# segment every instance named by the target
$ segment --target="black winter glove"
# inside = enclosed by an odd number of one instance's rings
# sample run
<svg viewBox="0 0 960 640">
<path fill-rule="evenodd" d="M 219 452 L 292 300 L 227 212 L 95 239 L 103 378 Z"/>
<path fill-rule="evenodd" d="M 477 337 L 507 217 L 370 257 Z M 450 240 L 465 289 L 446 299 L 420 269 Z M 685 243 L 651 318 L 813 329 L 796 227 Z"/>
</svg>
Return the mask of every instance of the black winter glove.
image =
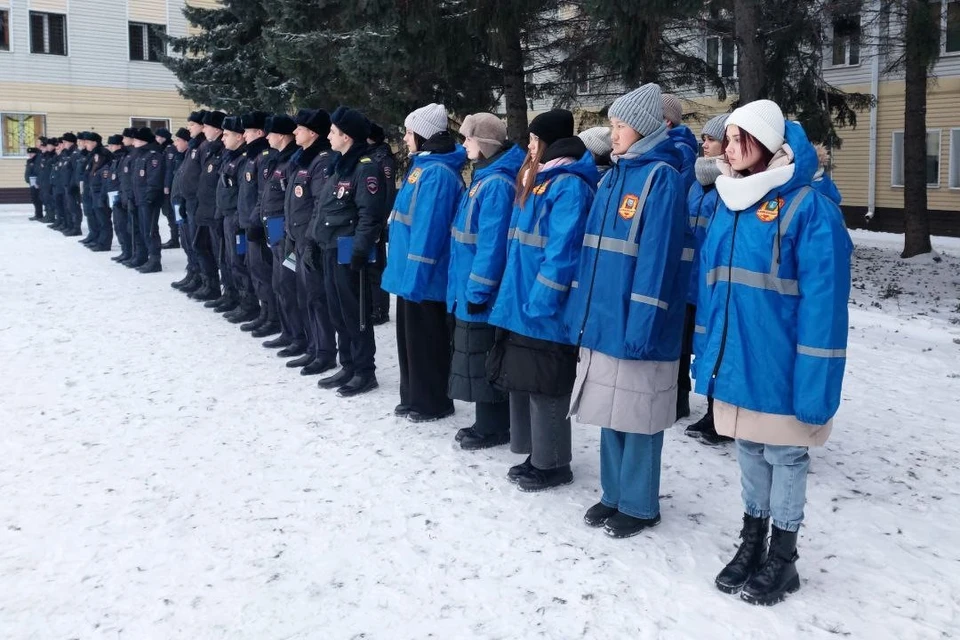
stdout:
<svg viewBox="0 0 960 640">
<path fill-rule="evenodd" d="M 480 314 L 486 311 L 489 305 L 489 302 L 477 303 L 467 301 L 467 310 L 470 315 L 475 315 Z"/>
<path fill-rule="evenodd" d="M 360 271 L 364 269 L 368 264 L 367 256 L 362 254 L 352 254 L 350 265 L 352 270 L 356 271 Z"/>
</svg>

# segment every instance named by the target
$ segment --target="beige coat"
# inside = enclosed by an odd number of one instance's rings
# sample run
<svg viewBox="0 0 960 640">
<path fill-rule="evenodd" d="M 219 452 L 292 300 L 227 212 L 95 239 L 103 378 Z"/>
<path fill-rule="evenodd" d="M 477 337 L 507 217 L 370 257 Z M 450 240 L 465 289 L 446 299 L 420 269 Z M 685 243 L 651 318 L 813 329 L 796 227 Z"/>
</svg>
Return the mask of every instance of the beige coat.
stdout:
<svg viewBox="0 0 960 640">
<path fill-rule="evenodd" d="M 582 424 L 611 428 L 621 432 L 653 435 L 668 429 L 675 422 L 679 361 L 668 362 L 621 360 L 599 352 L 583 348 L 580 352 L 576 379 L 572 393 L 570 413 Z"/>
<path fill-rule="evenodd" d="M 714 421 L 717 434 L 764 444 L 800 446 L 821 446 L 825 444 L 832 430 L 832 420 L 825 425 L 812 425 L 799 421 L 793 416 L 764 413 L 738 407 L 715 399 L 713 409 Z"/>
</svg>

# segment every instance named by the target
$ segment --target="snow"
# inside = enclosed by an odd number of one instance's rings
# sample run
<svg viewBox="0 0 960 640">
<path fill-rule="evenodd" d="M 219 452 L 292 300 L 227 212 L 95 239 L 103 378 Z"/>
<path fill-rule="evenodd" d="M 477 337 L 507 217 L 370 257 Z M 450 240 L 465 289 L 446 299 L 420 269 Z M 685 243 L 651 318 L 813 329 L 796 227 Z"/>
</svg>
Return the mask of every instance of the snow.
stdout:
<svg viewBox="0 0 960 640">
<path fill-rule="evenodd" d="M 0 209 L 0 370 L 4 384 L 0 393 L 0 637 L 13 640 L 144 639 L 669 638 L 948 638 L 960 633 L 960 552 L 955 542 L 960 525 L 960 315 L 958 254 L 935 240 L 944 262 L 928 265 L 904 264 L 886 239 L 858 233 L 848 375 L 832 441 L 814 452 L 806 523 L 799 542 L 802 589 L 776 608 L 753 608 L 714 589 L 713 577 L 735 550 L 741 512 L 738 470 L 732 448 L 708 449 L 674 429 L 666 435 L 661 526 L 632 539 L 615 541 L 581 523 L 582 513 L 598 499 L 598 432 L 574 427 L 574 485 L 542 494 L 521 494 L 503 476 L 520 458 L 503 448 L 470 454 L 453 446 L 454 431 L 471 423 L 471 411 L 459 403 L 455 419 L 415 426 L 392 416 L 398 380 L 392 324 L 377 329 L 380 390 L 350 402 L 318 389 L 249 337 L 167 285 L 183 271 L 182 252 L 164 252 L 164 273 L 140 276 L 29 220 L 24 207 Z M 703 411 L 704 400 L 696 396 L 694 419 Z"/>
</svg>

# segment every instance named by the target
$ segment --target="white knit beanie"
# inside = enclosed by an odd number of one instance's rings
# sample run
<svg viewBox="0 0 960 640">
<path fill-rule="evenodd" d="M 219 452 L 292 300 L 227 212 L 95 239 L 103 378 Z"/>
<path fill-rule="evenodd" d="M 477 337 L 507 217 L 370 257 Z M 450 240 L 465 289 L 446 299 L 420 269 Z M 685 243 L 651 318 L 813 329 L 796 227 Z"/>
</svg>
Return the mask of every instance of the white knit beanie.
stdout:
<svg viewBox="0 0 960 640">
<path fill-rule="evenodd" d="M 596 157 L 602 157 L 610 154 L 612 150 L 611 131 L 609 127 L 594 127 L 578 133 L 578 137 L 582 140 L 589 151 Z"/>
<path fill-rule="evenodd" d="M 476 139 L 484 158 L 492 158 L 502 147 L 507 138 L 507 131 L 506 124 L 498 117 L 489 113 L 479 113 L 466 116 L 460 128 L 460 134 L 465 137 L 470 137 Z"/>
<path fill-rule="evenodd" d="M 644 137 L 654 133 L 663 126 L 664 119 L 661 98 L 661 89 L 657 84 L 648 83 L 617 99 L 611 106 L 608 112 L 609 118 L 619 118 Z"/>
<path fill-rule="evenodd" d="M 442 104 L 432 103 L 424 107 L 419 108 L 410 113 L 405 120 L 404 125 L 406 129 L 412 131 L 426 139 L 430 138 L 436 134 L 447 130 L 448 126 L 448 120 L 446 108 Z"/>
<path fill-rule="evenodd" d="M 773 154 L 783 148 L 784 140 L 785 124 L 784 117 L 780 108 L 775 102 L 768 100 L 757 100 L 740 107 L 731 113 L 726 122 L 726 126 L 734 125 L 751 134 Z"/>
<path fill-rule="evenodd" d="M 661 97 L 664 118 L 674 126 L 681 124 L 683 115 L 682 103 L 678 97 L 672 94 L 663 94 Z"/>
</svg>

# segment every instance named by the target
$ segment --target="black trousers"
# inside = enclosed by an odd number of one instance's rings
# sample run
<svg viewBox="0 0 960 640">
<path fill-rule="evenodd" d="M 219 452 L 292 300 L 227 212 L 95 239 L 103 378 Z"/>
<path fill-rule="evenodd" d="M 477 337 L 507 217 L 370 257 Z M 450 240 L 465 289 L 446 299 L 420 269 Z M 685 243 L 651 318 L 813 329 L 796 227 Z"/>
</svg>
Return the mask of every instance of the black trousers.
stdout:
<svg viewBox="0 0 960 640">
<path fill-rule="evenodd" d="M 170 231 L 171 240 L 179 240 L 179 227 L 176 222 L 176 218 L 172 204 L 170 195 L 166 193 L 163 197 L 162 206 L 162 214 L 167 220 Z"/>
<path fill-rule="evenodd" d="M 296 244 L 297 260 L 297 295 L 305 327 L 308 353 L 320 360 L 334 360 L 337 356 L 337 336 L 329 312 L 325 286 L 323 258 L 321 253 L 314 243 L 305 238 Z"/>
<path fill-rule="evenodd" d="M 696 313 L 696 306 L 687 304 L 686 309 L 679 370 L 678 377 L 678 389 L 680 393 L 690 393 L 692 389 L 692 385 L 689 373 L 690 369 L 693 351 L 693 338 L 695 329 Z"/>
<path fill-rule="evenodd" d="M 77 231 L 82 230 L 82 221 L 83 215 L 81 203 L 81 194 L 78 186 L 71 186 L 67 192 L 66 196 L 68 211 L 67 213 L 69 222 L 68 227 L 72 230 Z"/>
<path fill-rule="evenodd" d="M 43 216 L 43 203 L 41 197 L 40 189 L 35 187 L 30 187 L 31 201 L 34 207 L 34 218 L 40 218 Z"/>
<path fill-rule="evenodd" d="M 219 218 L 209 227 L 213 254 L 220 277 L 220 280 L 225 292 L 234 293 L 236 292 L 232 269 L 227 254 L 227 250 L 235 251 L 235 235 L 230 235 L 228 248 L 225 230 L 225 218 Z"/>
<path fill-rule="evenodd" d="M 130 223 L 130 230 L 132 241 L 132 250 L 135 262 L 141 262 L 147 260 L 148 256 L 147 240 L 144 234 L 148 226 L 145 221 L 145 217 L 148 213 L 146 208 L 141 208 L 140 204 L 132 199 L 129 201 L 128 212 Z"/>
<path fill-rule="evenodd" d="M 398 297 L 397 306 L 397 339 L 400 374 L 400 404 L 407 406 L 413 411 L 426 415 L 438 415 L 449 411 L 453 406 L 453 401 L 447 396 L 447 386 L 450 373 L 451 353 L 451 343 L 445 303 L 432 301 L 417 303 Z"/>
<path fill-rule="evenodd" d="M 208 279 L 219 281 L 216 258 L 214 253 L 215 249 L 213 234 L 213 226 L 219 225 L 219 221 L 198 222 L 191 218 L 191 222 L 193 234 L 192 243 L 200 273 Z"/>
<path fill-rule="evenodd" d="M 361 375 L 374 374 L 376 345 L 371 321 L 371 291 L 370 281 L 366 274 L 361 285 L 360 271 L 355 271 L 348 265 L 338 264 L 336 249 L 323 251 L 324 280 L 330 319 L 339 337 L 338 349 L 341 366 L 345 369 Z M 361 313 L 364 318 L 364 330 L 360 329 Z"/>
<path fill-rule="evenodd" d="M 278 321 L 276 298 L 272 285 L 273 255 L 262 233 L 247 233 L 247 263 L 256 294 L 262 306 L 266 308 L 268 318 L 272 321 Z"/>
<path fill-rule="evenodd" d="M 297 296 L 297 279 L 296 272 L 283 265 L 287 254 L 284 250 L 286 241 L 282 240 L 273 249 L 273 274 L 272 283 L 277 302 L 277 309 L 283 335 L 292 339 L 295 343 L 306 344 L 306 337 L 302 313 Z"/>
<path fill-rule="evenodd" d="M 151 261 L 159 262 L 161 258 L 161 242 L 159 230 L 159 219 L 162 203 L 159 201 L 152 202 L 148 201 L 142 201 L 139 206 L 139 222 L 141 226 L 141 233 L 146 249 L 146 254 Z"/>
<path fill-rule="evenodd" d="M 131 257 L 133 253 L 132 238 L 130 231 L 130 222 L 128 205 L 121 196 L 117 201 L 113 208 L 113 220 L 114 230 L 124 256 Z"/>
<path fill-rule="evenodd" d="M 98 224 L 98 234 L 96 237 L 96 245 L 101 248 L 111 249 L 112 245 L 114 232 L 111 213 L 112 209 L 103 202 L 97 206 L 95 211 Z"/>
</svg>

